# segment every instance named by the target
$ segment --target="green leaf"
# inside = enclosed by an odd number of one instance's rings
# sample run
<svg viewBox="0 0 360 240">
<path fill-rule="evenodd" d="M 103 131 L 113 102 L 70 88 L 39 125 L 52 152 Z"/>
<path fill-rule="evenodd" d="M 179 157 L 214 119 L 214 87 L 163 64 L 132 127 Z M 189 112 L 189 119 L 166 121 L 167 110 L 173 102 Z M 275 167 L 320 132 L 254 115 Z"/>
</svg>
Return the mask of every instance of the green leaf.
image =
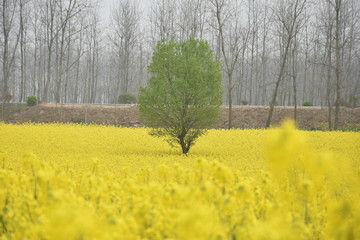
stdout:
<svg viewBox="0 0 360 240">
<path fill-rule="evenodd" d="M 159 42 L 152 58 L 152 63 L 147 67 L 152 75 L 146 88 L 141 89 L 139 100 L 140 115 L 145 124 L 153 129 L 151 134 L 157 136 L 165 137 L 167 141 L 173 145 L 177 143 L 181 145 L 183 153 L 187 153 L 198 137 L 204 134 L 206 130 L 216 119 L 219 113 L 219 108 L 222 102 L 222 90 L 221 83 L 223 78 L 220 63 L 213 58 L 213 54 L 206 41 L 192 39 L 182 42 L 176 42 L 172 40 L 169 42 Z"/>
</svg>

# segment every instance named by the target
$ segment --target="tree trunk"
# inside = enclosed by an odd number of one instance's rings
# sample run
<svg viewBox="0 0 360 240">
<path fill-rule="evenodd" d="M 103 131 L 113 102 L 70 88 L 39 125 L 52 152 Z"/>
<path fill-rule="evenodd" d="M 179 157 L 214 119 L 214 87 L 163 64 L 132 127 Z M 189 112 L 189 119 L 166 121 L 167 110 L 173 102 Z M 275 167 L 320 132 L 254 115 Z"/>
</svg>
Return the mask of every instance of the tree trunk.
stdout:
<svg viewBox="0 0 360 240">
<path fill-rule="evenodd" d="M 280 66 L 280 70 L 276 82 L 275 90 L 274 90 L 270 104 L 270 108 L 268 117 L 266 123 L 266 128 L 270 127 L 273 112 L 274 108 L 279 87 L 284 75 L 287 60 L 289 49 L 291 45 L 294 38 L 296 39 L 297 34 L 300 28 L 302 19 L 300 18 L 301 14 L 304 9 L 306 4 L 306 0 L 298 0 L 294 1 L 290 1 L 287 3 L 291 4 L 286 6 L 281 4 L 278 10 L 278 19 L 281 25 L 281 31 L 287 34 L 284 53 L 283 52 Z M 284 12 L 284 9 L 288 9 L 292 12 Z M 291 19 L 288 19 L 289 14 L 291 17 Z"/>
<path fill-rule="evenodd" d="M 286 45 L 285 52 L 282 58 L 281 62 L 280 69 L 277 79 L 275 89 L 273 93 L 272 98 L 270 104 L 270 108 L 268 116 L 265 127 L 268 128 L 270 127 L 272 116 L 276 100 L 277 95 L 281 80 L 282 80 L 285 70 L 286 63 L 287 59 L 288 52 L 290 45 L 291 39 L 291 35 L 289 35 Z"/>
<path fill-rule="evenodd" d="M 187 131 L 183 127 L 181 135 L 179 136 L 178 137 L 180 145 L 181 145 L 182 151 L 183 154 L 187 154 L 189 152 L 191 145 L 191 143 L 187 143 L 185 139 L 186 135 L 187 135 Z"/>
<path fill-rule="evenodd" d="M 61 101 L 61 92 L 63 77 L 63 66 L 64 50 L 65 40 L 65 36 L 66 28 L 65 30 L 66 25 L 64 25 L 62 29 L 60 43 L 60 47 L 58 60 L 59 62 L 58 67 L 56 87 L 56 97 L 55 99 L 56 103 L 60 103 Z"/>
<path fill-rule="evenodd" d="M 232 104 L 233 106 L 232 101 L 232 84 L 233 86 L 232 79 L 232 74 L 230 74 L 228 73 L 229 86 L 228 87 L 228 97 L 229 105 L 228 120 L 229 120 L 228 124 L 228 128 L 231 129 L 232 127 Z"/>
<path fill-rule="evenodd" d="M 20 62 L 21 60 L 20 67 L 21 74 L 20 93 L 20 102 L 23 102 L 25 97 L 25 91 L 26 93 L 25 86 L 25 62 L 25 53 L 24 30 L 24 22 L 23 13 L 24 1 L 22 0 L 20 2 Z"/>
<path fill-rule="evenodd" d="M 190 148 L 191 147 L 187 145 L 183 136 L 181 136 L 180 138 L 179 136 L 179 141 L 182 149 L 182 153 L 185 154 L 187 154 L 189 152 Z"/>
<path fill-rule="evenodd" d="M 238 47 L 239 43 L 238 28 L 238 23 L 236 22 L 234 31 L 235 35 L 233 38 L 234 43 L 233 41 L 234 49 L 229 48 L 233 51 L 229 54 L 234 54 L 231 60 L 225 49 L 225 39 L 223 31 L 224 22 L 222 18 L 224 13 L 224 2 L 219 3 L 219 0 L 216 0 L 212 3 L 215 8 L 215 16 L 217 21 L 220 44 L 221 51 L 224 59 L 225 67 L 225 72 L 227 73 L 228 81 L 228 94 L 229 106 L 229 110 L 228 129 L 232 129 L 232 92 L 233 86 L 232 77 L 235 65 L 236 65 L 240 51 L 240 48 Z"/>
<path fill-rule="evenodd" d="M 342 5 L 342 0 L 335 0 L 335 10 L 336 14 L 335 21 L 335 42 L 336 46 L 335 47 L 336 51 L 335 56 L 336 65 L 335 69 L 336 85 L 336 90 L 335 111 L 334 130 L 337 130 L 339 126 L 340 103 L 341 95 L 341 90 L 340 92 L 341 84 L 341 56 L 340 52 L 341 48 L 340 43 L 340 33 L 341 35 L 340 28 L 340 12 Z"/>
<path fill-rule="evenodd" d="M 296 65 L 296 58 L 295 53 L 296 55 L 296 51 L 297 45 L 295 40 L 294 50 L 293 48 L 292 55 L 292 72 L 293 84 L 293 88 L 294 94 L 293 92 L 294 109 L 294 120 L 296 123 L 297 119 L 297 93 L 296 80 L 297 76 Z"/>
<path fill-rule="evenodd" d="M 332 115 L 331 88 L 331 74 L 332 68 L 331 70 L 332 62 L 332 26 L 329 26 L 327 40 L 327 57 L 328 61 L 327 74 L 327 78 L 326 91 L 327 95 L 328 115 L 328 126 L 329 130 L 332 130 L 333 129 L 332 120 Z"/>
<path fill-rule="evenodd" d="M 10 73 L 13 67 L 17 48 L 18 46 L 20 35 L 19 31 L 15 37 L 15 43 L 13 49 L 11 49 L 9 44 L 11 40 L 11 33 L 14 26 L 14 17 L 16 10 L 16 6 L 17 2 L 15 1 L 2 0 L 1 18 L 2 37 L 4 38 L 1 40 L 3 48 L 2 51 L 2 59 L 3 63 L 2 68 L 2 75 L 3 73 L 2 79 L 3 81 L 2 90 L 0 93 L 0 98 L 5 102 L 4 96 L 9 93 L 9 87 Z"/>
</svg>

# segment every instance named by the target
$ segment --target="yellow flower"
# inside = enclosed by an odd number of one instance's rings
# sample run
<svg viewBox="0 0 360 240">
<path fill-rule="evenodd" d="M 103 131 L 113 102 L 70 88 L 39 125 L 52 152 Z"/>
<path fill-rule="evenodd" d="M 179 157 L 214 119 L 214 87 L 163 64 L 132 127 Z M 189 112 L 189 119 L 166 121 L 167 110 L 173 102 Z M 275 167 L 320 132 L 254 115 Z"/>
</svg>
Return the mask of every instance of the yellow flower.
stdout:
<svg viewBox="0 0 360 240">
<path fill-rule="evenodd" d="M 189 155 L 183 156 L 159 139 L 148 136 L 146 128 L 121 128 L 109 126 L 62 124 L 31 124 L 15 125 L 0 123 L 0 239 L 104 239 L 108 240 L 127 239 L 332 239 L 360 239 L 360 192 L 359 133 L 325 132 L 309 132 L 297 130 L 293 122 L 288 121 L 278 128 L 267 130 L 210 130 L 207 135 L 199 139 Z"/>
</svg>

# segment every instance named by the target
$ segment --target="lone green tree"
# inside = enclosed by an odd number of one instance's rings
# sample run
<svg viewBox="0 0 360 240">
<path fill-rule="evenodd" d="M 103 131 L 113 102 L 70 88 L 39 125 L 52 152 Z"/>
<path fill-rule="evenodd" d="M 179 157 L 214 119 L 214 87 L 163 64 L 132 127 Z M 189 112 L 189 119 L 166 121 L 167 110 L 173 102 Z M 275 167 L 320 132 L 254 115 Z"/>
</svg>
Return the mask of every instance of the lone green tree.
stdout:
<svg viewBox="0 0 360 240">
<path fill-rule="evenodd" d="M 152 63 L 147 67 L 152 75 L 147 87 L 142 89 L 139 98 L 139 106 L 140 116 L 147 126 L 151 128 L 150 134 L 159 137 L 165 137 L 166 141 L 172 146 L 181 145 L 182 153 L 187 154 L 199 136 L 203 135 L 208 127 L 215 121 L 219 113 L 220 106 L 222 102 L 222 71 L 219 61 L 214 60 L 213 53 L 210 49 L 207 42 L 191 38 L 183 42 L 177 42 L 173 40 L 166 42 L 159 42 L 152 58 Z"/>
</svg>

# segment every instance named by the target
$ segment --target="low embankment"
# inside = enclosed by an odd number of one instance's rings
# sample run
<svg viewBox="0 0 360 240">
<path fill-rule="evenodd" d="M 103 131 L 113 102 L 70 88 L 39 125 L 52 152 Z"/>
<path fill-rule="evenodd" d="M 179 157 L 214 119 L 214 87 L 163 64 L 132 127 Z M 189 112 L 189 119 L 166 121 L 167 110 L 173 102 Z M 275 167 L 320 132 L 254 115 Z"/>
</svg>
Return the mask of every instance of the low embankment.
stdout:
<svg viewBox="0 0 360 240">
<path fill-rule="evenodd" d="M 41 104 L 36 106 L 27 108 L 8 117 L 6 121 L 11 123 L 34 122 L 61 122 L 105 124 L 132 127 L 137 127 L 144 126 L 139 116 L 137 105 L 80 105 L 68 104 L 64 105 L 56 104 Z M 270 107 L 262 106 L 233 106 L 232 128 L 264 128 Z M 305 129 L 325 129 L 328 121 L 328 108 L 324 107 L 298 107 L 297 112 L 297 123 L 300 128 Z M 342 107 L 340 111 L 340 127 L 347 127 L 345 126 L 360 124 L 360 108 L 348 108 Z M 276 125 L 284 119 L 294 117 L 294 107 L 275 107 L 273 117 L 272 124 Z M 225 106 L 221 108 L 221 114 L 217 122 L 211 127 L 218 128 L 228 128 L 228 108 Z"/>
</svg>

